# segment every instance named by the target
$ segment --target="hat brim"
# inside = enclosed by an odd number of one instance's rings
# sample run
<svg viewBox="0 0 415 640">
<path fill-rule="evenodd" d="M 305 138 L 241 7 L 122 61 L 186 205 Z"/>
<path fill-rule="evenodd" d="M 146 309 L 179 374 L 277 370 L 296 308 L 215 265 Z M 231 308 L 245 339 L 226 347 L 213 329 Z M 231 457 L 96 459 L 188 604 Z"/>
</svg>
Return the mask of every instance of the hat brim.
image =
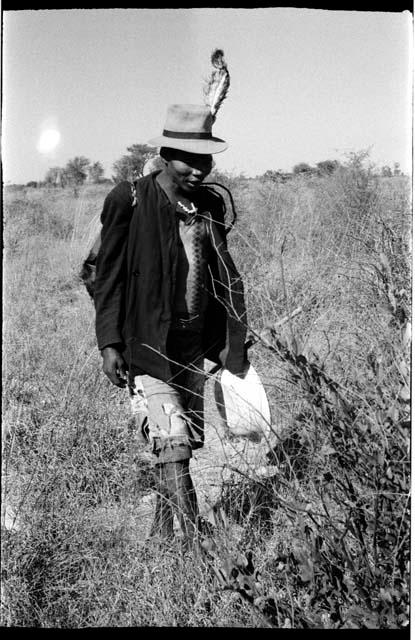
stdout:
<svg viewBox="0 0 415 640">
<path fill-rule="evenodd" d="M 183 139 L 164 136 L 160 136 L 149 140 L 147 144 L 157 147 L 166 147 L 184 151 L 191 153 L 207 155 L 223 152 L 228 148 L 228 144 L 222 139 L 214 137 L 207 139 Z"/>
</svg>

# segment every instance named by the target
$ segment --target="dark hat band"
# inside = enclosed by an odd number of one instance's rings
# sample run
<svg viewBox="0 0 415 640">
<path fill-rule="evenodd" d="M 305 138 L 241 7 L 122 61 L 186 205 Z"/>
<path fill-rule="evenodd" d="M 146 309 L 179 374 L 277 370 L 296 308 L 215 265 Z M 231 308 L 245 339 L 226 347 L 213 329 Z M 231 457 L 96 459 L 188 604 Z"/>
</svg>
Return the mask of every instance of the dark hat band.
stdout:
<svg viewBox="0 0 415 640">
<path fill-rule="evenodd" d="M 208 132 L 177 132 L 171 131 L 164 129 L 163 132 L 163 136 L 171 138 L 182 139 L 212 139 L 212 134 Z"/>
</svg>

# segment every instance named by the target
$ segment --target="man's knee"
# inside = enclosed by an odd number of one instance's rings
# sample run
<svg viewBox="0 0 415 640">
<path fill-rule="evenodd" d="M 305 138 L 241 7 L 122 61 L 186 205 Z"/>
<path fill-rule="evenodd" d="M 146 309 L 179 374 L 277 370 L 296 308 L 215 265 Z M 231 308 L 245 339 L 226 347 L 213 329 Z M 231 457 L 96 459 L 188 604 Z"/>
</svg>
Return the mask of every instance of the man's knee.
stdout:
<svg viewBox="0 0 415 640">
<path fill-rule="evenodd" d="M 155 465 L 188 460 L 192 457 L 192 450 L 203 446 L 203 415 L 197 417 L 193 411 L 187 411 L 184 407 L 179 392 L 170 385 L 149 376 L 142 376 L 136 376 L 130 390 L 130 396 L 133 407 L 133 414 L 136 407 L 138 397 L 139 404 L 144 398 L 145 404 L 146 422 L 147 428 L 145 435 L 147 440 L 150 444 L 155 458 Z"/>
</svg>

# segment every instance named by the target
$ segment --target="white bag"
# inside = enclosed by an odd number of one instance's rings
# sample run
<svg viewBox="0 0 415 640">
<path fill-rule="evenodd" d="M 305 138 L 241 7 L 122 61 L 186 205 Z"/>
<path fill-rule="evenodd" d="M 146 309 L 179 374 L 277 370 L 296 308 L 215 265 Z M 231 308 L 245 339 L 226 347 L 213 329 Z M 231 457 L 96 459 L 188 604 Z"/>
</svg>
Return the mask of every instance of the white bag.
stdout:
<svg viewBox="0 0 415 640">
<path fill-rule="evenodd" d="M 235 436 L 246 438 L 259 443 L 263 437 L 269 437 L 271 433 L 271 419 L 269 406 L 264 387 L 254 367 L 250 364 L 247 374 L 243 379 L 231 374 L 227 369 L 222 369 L 218 376 L 215 386 L 215 397 L 218 410 L 224 422 L 225 429 Z"/>
</svg>

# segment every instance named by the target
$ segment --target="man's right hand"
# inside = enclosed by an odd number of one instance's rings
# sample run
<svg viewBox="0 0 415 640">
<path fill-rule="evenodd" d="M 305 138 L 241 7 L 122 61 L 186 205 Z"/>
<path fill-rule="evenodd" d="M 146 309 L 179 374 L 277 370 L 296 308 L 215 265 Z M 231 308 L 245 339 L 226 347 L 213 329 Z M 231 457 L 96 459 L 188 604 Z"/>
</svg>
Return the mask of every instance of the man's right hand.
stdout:
<svg viewBox="0 0 415 640">
<path fill-rule="evenodd" d="M 108 346 L 102 349 L 101 353 L 103 360 L 103 370 L 111 382 L 117 387 L 124 388 L 127 383 L 127 373 L 126 364 L 124 358 L 116 348 Z"/>
</svg>

